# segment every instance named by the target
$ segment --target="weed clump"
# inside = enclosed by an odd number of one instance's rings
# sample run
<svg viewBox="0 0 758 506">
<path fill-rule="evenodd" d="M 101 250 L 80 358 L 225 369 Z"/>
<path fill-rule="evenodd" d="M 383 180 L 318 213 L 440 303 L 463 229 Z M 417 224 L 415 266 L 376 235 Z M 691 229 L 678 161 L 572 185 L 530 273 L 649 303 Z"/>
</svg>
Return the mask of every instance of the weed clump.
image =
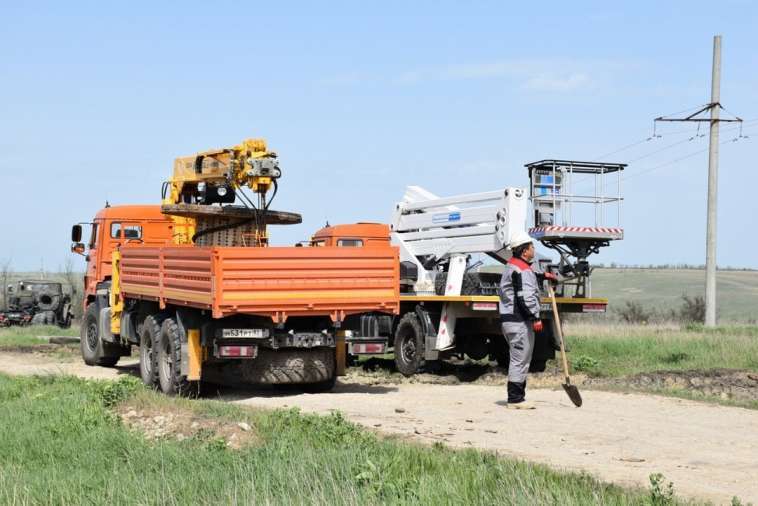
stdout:
<svg viewBox="0 0 758 506">
<path fill-rule="evenodd" d="M 653 473 L 649 477 L 651 487 L 650 490 L 650 504 L 653 506 L 666 506 L 675 504 L 675 495 L 673 482 L 665 483 L 665 476 L 661 473 Z"/>
<path fill-rule="evenodd" d="M 126 400 L 144 387 L 142 383 L 139 379 L 132 376 L 123 376 L 115 381 L 107 381 L 87 382 L 86 384 L 93 395 L 101 404 L 104 408 L 110 408 Z"/>
<path fill-rule="evenodd" d="M 581 372 L 594 372 L 598 370 L 600 364 L 599 360 L 587 355 L 581 355 L 574 361 L 572 361 L 575 370 Z"/>
</svg>

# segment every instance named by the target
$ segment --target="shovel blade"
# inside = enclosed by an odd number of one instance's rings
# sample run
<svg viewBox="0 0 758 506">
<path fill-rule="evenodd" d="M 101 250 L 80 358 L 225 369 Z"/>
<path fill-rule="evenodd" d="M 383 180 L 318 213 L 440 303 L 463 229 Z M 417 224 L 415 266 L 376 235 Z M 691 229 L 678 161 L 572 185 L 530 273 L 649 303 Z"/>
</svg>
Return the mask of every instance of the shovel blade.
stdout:
<svg viewBox="0 0 758 506">
<path fill-rule="evenodd" d="M 576 407 L 582 407 L 582 398 L 578 389 L 575 385 L 567 384 L 563 383 L 562 386 L 565 391 L 572 402 Z"/>
</svg>

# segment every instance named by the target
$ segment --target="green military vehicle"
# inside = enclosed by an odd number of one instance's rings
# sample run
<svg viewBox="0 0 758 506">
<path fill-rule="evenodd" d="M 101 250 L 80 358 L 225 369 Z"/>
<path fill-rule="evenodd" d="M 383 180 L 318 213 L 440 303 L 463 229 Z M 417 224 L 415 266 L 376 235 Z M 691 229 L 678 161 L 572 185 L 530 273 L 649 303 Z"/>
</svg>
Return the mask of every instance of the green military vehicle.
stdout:
<svg viewBox="0 0 758 506">
<path fill-rule="evenodd" d="M 71 309 L 71 296 L 63 292 L 63 288 L 60 282 L 41 280 L 22 280 L 6 286 L 6 296 L 7 306 L 4 311 L 0 311 L 0 326 L 39 324 L 56 325 L 62 328 L 69 328 L 73 315 Z"/>
</svg>

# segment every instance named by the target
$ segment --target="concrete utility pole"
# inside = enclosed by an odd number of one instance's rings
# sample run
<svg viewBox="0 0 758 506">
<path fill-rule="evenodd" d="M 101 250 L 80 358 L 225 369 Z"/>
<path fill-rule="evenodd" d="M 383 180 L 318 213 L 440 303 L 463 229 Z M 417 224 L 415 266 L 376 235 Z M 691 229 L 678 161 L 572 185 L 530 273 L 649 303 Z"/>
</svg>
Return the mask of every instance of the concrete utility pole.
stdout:
<svg viewBox="0 0 758 506">
<path fill-rule="evenodd" d="M 717 201 L 719 150 L 719 117 L 720 107 L 710 107 L 710 127 L 707 214 L 706 249 L 705 311 L 705 327 L 712 327 L 716 326 L 716 293 L 717 241 Z M 711 98 L 711 104 L 720 104 L 721 45 L 721 35 L 715 35 L 713 43 L 712 81 Z"/>
<path fill-rule="evenodd" d="M 683 118 L 657 117 L 654 122 L 709 122 L 710 126 L 707 213 L 706 248 L 705 312 L 704 324 L 708 327 L 716 326 L 716 294 L 717 210 L 718 171 L 719 153 L 719 123 L 724 122 L 743 122 L 738 116 L 733 119 L 720 119 L 720 112 L 722 108 L 720 101 L 721 53 L 721 35 L 715 35 L 713 45 L 712 81 L 711 102 L 695 112 Z M 706 111 L 710 111 L 710 118 L 697 117 Z"/>
</svg>

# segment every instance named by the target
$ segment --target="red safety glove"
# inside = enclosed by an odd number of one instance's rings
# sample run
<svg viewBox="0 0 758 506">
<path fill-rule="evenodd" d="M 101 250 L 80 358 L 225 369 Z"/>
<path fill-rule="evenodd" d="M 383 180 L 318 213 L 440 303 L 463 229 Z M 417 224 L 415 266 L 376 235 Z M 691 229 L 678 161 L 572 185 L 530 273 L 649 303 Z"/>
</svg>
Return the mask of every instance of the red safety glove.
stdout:
<svg viewBox="0 0 758 506">
<path fill-rule="evenodd" d="M 540 320 L 537 320 L 533 322 L 533 328 L 535 332 L 542 332 L 544 327 L 543 324 L 544 323 Z"/>
<path fill-rule="evenodd" d="M 558 283 L 558 279 L 556 275 L 554 273 L 550 272 L 545 272 L 543 275 L 545 280 L 547 280 L 554 285 Z"/>
</svg>

